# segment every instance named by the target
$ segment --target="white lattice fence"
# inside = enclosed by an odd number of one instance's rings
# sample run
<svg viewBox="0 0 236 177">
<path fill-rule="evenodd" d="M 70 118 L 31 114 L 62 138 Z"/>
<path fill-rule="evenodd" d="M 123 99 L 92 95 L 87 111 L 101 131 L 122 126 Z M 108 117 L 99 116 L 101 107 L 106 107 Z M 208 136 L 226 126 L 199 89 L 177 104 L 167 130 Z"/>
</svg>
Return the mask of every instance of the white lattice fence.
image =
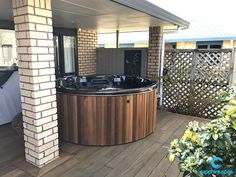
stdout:
<svg viewBox="0 0 236 177">
<path fill-rule="evenodd" d="M 165 74 L 163 84 L 163 107 L 167 108 L 170 111 L 185 114 L 196 116 L 205 117 L 211 118 L 216 116 L 223 104 L 218 101 L 218 93 L 225 89 L 229 83 L 230 73 L 230 66 L 232 55 L 232 50 L 218 49 L 220 50 L 166 50 L 164 60 L 164 68 Z"/>
</svg>

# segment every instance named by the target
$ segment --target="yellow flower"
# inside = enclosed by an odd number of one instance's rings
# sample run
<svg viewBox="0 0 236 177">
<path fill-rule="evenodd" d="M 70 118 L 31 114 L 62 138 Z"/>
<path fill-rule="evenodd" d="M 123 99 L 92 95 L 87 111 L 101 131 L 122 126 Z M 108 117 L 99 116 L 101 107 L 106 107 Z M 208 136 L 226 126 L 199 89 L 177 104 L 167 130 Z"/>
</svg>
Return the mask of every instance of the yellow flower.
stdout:
<svg viewBox="0 0 236 177">
<path fill-rule="evenodd" d="M 186 141 L 187 140 L 187 136 L 185 134 L 182 138 L 183 141 Z"/>
<path fill-rule="evenodd" d="M 192 131 L 188 129 L 185 131 L 184 137 L 183 135 L 182 140 L 186 141 L 187 140 L 191 139 L 192 135 Z"/>
<path fill-rule="evenodd" d="M 183 151 L 179 148 L 176 148 L 177 153 L 178 152 L 182 152 Z"/>
<path fill-rule="evenodd" d="M 230 116 L 231 115 L 235 113 L 236 111 L 236 106 L 230 106 L 226 112 L 226 114 Z"/>
<path fill-rule="evenodd" d="M 179 144 L 178 139 L 174 139 L 171 143 L 171 147 L 175 147 L 179 146 Z"/>
<path fill-rule="evenodd" d="M 200 140 L 199 135 L 197 132 L 194 132 L 188 129 L 185 131 L 185 133 L 182 138 L 183 141 L 188 141 L 186 140 L 194 142 L 198 144 L 200 144 Z"/>
<path fill-rule="evenodd" d="M 192 141 L 198 143 L 196 144 L 200 144 L 200 140 L 199 135 L 198 133 L 194 133 L 194 134 L 191 139 Z"/>
<path fill-rule="evenodd" d="M 174 161 L 175 157 L 175 155 L 171 154 L 169 156 L 169 161 L 172 161 L 170 162 Z"/>
</svg>

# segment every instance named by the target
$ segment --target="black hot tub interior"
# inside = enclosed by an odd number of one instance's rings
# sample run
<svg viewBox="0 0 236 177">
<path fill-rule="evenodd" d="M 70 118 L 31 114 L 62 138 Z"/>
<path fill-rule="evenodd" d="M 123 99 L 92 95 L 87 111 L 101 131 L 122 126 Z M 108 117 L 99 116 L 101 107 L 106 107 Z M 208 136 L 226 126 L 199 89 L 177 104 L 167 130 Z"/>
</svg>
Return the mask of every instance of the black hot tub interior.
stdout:
<svg viewBox="0 0 236 177">
<path fill-rule="evenodd" d="M 147 79 L 139 77 L 132 76 L 116 75 L 93 75 L 91 76 L 68 76 L 61 78 L 57 79 L 57 91 L 71 93 L 92 94 L 113 94 L 132 93 L 151 90 L 157 87 L 157 83 L 154 81 Z"/>
</svg>

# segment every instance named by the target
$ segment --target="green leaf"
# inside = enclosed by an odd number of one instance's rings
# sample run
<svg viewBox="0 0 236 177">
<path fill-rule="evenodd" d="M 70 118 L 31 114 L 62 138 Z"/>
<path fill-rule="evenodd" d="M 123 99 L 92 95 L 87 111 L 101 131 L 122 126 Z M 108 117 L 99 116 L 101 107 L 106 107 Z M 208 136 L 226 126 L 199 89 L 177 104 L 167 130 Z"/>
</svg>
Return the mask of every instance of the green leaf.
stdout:
<svg viewBox="0 0 236 177">
<path fill-rule="evenodd" d="M 185 171 L 183 175 L 183 177 L 189 176 L 190 172 L 186 171 Z"/>
<path fill-rule="evenodd" d="M 215 141 L 216 140 L 218 139 L 218 134 L 213 134 L 212 137 Z"/>
<path fill-rule="evenodd" d="M 229 134 L 224 134 L 224 136 L 225 138 L 228 143 L 228 144 L 232 145 L 232 143 L 231 138 Z"/>
<path fill-rule="evenodd" d="M 234 124 L 232 126 L 233 129 L 236 130 L 236 122 L 234 122 Z"/>
<path fill-rule="evenodd" d="M 217 143 L 217 147 L 218 145 L 221 149 L 222 148 L 225 146 L 223 142 L 222 144 L 222 141 L 217 141 L 216 145 Z"/>
</svg>

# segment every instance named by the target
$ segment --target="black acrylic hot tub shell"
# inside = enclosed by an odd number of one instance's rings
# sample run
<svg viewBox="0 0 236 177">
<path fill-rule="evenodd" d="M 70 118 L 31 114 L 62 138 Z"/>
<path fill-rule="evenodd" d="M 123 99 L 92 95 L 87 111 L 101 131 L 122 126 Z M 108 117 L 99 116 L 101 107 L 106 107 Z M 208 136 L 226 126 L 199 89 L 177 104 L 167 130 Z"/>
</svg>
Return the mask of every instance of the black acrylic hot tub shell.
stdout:
<svg viewBox="0 0 236 177">
<path fill-rule="evenodd" d="M 66 77 L 68 78 L 63 78 L 63 84 L 59 85 L 58 83 L 57 86 L 57 90 L 58 92 L 75 94 L 92 95 L 114 95 L 138 93 L 141 92 L 150 91 L 157 88 L 157 82 L 148 79 L 144 79 L 139 77 L 129 76 L 125 76 L 125 80 L 122 80 L 123 76 L 118 76 L 121 78 L 121 82 L 117 84 L 118 83 L 114 83 L 114 77 L 118 77 L 116 76 L 86 76 L 87 82 L 86 84 L 82 84 L 77 81 L 82 77 L 79 77 L 71 76 L 71 78 Z M 69 84 L 66 83 L 66 80 L 70 80 L 71 83 Z M 95 79 L 96 83 L 94 85 L 94 81 Z M 101 82 L 99 83 L 98 84 L 100 78 Z"/>
</svg>

